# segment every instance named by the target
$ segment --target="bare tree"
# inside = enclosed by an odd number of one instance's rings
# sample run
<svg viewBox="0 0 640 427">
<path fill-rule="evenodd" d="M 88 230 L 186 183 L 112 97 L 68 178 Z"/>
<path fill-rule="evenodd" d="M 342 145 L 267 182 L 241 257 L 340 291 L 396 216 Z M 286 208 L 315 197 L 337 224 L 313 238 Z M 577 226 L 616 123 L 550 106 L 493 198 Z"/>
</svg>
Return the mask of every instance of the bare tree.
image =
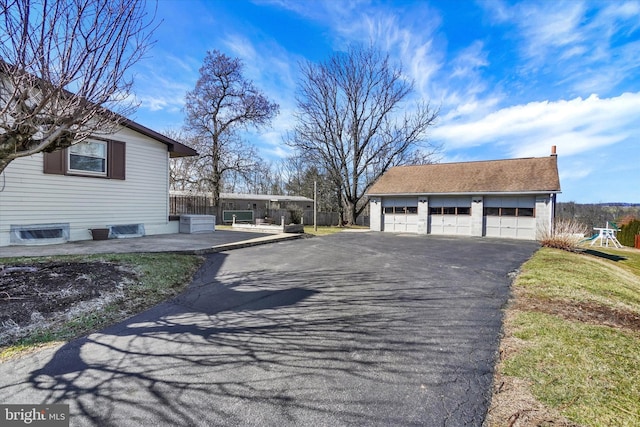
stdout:
<svg viewBox="0 0 640 427">
<path fill-rule="evenodd" d="M 250 172 L 256 164 L 255 148 L 240 139 L 240 132 L 250 127 L 257 128 L 268 125 L 278 113 L 280 106 L 269 101 L 264 94 L 242 75 L 243 65 L 241 61 L 214 50 L 206 55 L 195 89 L 187 93 L 185 109 L 186 114 L 185 127 L 196 136 L 203 148 L 198 148 L 202 158 L 207 164 L 209 174 L 206 178 L 208 190 L 212 192 L 214 203 L 220 211 L 219 198 L 225 173 L 229 171 Z"/>
<path fill-rule="evenodd" d="M 53 151 L 82 141 L 91 135 L 110 133 L 116 130 L 119 121 L 137 108 L 130 95 L 132 80 L 127 71 L 150 49 L 153 17 L 147 14 L 145 0 L 0 0 L 0 173 L 14 159 L 31 155 L 41 151 Z"/>
<path fill-rule="evenodd" d="M 202 181 L 200 177 L 208 173 L 202 170 L 202 163 L 199 157 L 195 156 L 184 156 L 170 159 L 169 167 L 170 179 L 170 189 L 181 191 L 206 191 L 201 187 Z M 179 129 L 165 129 L 163 133 L 168 137 L 192 148 L 197 151 L 202 148 L 198 146 L 198 140 L 190 137 Z"/>
<path fill-rule="evenodd" d="M 365 207 L 364 195 L 373 182 L 392 166 L 410 163 L 419 158 L 421 163 L 428 161 L 438 148 L 426 142 L 426 133 L 437 117 L 437 111 L 432 111 L 427 103 L 421 103 L 402 113 L 400 109 L 403 102 L 412 91 L 413 85 L 402 73 L 401 68 L 390 63 L 389 57 L 372 47 L 366 48 L 352 45 L 347 52 L 334 54 L 327 61 L 317 64 L 309 62 L 302 65 L 302 78 L 297 99 L 297 123 L 294 131 L 287 139 L 288 144 L 300 150 L 323 166 L 334 185 L 344 207 L 343 219 L 352 225 Z"/>
</svg>

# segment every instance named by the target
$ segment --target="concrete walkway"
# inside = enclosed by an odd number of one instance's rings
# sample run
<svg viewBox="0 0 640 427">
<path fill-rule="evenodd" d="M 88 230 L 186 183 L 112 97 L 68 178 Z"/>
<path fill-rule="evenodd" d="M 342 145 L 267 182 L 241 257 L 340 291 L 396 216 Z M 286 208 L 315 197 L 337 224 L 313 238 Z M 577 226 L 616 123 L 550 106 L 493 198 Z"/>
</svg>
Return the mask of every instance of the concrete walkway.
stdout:
<svg viewBox="0 0 640 427">
<path fill-rule="evenodd" d="M 288 233 L 278 234 L 271 234 L 222 230 L 218 230 L 212 233 L 155 235 L 138 238 L 120 239 L 111 239 L 103 241 L 95 241 L 91 240 L 70 242 L 65 244 L 18 246 L 0 247 L 0 258 L 15 257 L 94 254 L 109 253 L 153 253 L 162 252 L 167 253 L 200 254 L 214 253 L 275 242 L 297 239 L 305 235 Z"/>
</svg>

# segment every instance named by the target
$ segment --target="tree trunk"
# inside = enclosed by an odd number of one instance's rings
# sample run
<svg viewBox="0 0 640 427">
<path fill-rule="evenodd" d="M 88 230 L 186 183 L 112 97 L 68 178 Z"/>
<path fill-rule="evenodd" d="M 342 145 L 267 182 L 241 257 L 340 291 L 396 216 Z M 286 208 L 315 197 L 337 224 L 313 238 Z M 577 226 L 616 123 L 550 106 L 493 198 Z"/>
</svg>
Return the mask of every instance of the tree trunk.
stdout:
<svg viewBox="0 0 640 427">
<path fill-rule="evenodd" d="M 0 156 L 0 174 L 2 174 L 8 165 L 11 161 L 11 160 L 5 158 L 1 158 Z"/>
</svg>

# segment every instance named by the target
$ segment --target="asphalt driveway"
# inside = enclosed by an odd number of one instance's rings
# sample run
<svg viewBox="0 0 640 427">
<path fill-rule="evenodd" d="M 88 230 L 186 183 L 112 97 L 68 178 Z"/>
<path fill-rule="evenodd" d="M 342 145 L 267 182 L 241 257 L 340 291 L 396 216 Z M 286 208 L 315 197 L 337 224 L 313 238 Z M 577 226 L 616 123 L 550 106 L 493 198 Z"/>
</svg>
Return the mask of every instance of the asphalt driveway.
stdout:
<svg viewBox="0 0 640 427">
<path fill-rule="evenodd" d="M 375 425 L 480 426 L 486 413 L 501 324 L 501 310 L 507 299 L 511 273 L 539 247 L 532 242 L 367 233 L 341 233 L 331 236 L 291 241 L 209 255 L 187 293 L 125 322 L 85 338 L 0 365 L 0 403 L 70 403 L 72 425 L 126 426 L 299 425 L 327 426 Z"/>
</svg>

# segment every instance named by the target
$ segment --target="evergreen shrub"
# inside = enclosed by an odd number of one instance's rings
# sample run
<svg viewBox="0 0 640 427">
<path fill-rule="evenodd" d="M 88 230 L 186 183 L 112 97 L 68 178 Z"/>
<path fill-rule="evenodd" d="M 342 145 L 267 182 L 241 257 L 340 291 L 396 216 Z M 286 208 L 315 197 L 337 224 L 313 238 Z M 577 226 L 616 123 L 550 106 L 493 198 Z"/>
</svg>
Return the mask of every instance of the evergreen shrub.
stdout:
<svg viewBox="0 0 640 427">
<path fill-rule="evenodd" d="M 635 220 L 630 221 L 621 227 L 620 231 L 617 234 L 617 238 L 620 243 L 625 246 L 634 247 L 635 241 L 635 235 L 640 234 L 640 220 L 635 219 Z"/>
</svg>

